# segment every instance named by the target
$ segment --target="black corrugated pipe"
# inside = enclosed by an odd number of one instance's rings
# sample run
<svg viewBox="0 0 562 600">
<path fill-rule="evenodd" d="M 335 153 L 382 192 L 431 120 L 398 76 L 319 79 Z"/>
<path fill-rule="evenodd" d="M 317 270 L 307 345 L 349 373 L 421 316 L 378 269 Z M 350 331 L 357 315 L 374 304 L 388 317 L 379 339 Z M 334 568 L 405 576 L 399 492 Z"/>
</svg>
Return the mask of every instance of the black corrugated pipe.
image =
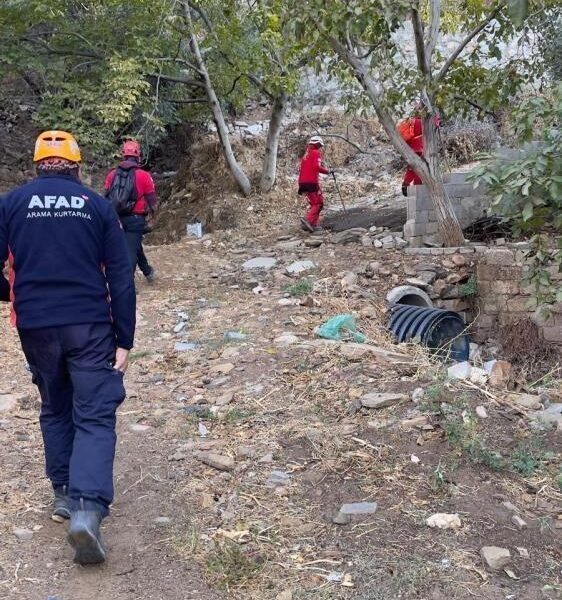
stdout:
<svg viewBox="0 0 562 600">
<path fill-rule="evenodd" d="M 455 312 L 446 310 L 400 304 L 396 304 L 391 307 L 391 315 L 388 327 L 400 343 L 412 341 L 418 339 L 422 345 L 427 347 L 437 354 L 455 361 L 465 361 L 469 359 L 469 339 L 466 333 L 466 327 L 462 318 Z"/>
</svg>

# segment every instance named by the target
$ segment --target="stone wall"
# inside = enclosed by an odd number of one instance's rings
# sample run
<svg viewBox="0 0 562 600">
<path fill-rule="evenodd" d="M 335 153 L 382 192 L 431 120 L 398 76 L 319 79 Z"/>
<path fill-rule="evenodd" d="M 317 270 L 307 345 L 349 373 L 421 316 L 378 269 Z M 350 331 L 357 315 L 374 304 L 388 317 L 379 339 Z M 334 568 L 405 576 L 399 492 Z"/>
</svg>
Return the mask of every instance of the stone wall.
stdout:
<svg viewBox="0 0 562 600">
<path fill-rule="evenodd" d="M 538 326 L 544 340 L 551 343 L 562 344 L 562 302 L 549 306 L 537 306 L 536 300 L 532 298 L 532 287 L 524 286 L 522 281 L 526 267 L 524 252 L 527 244 L 514 244 L 504 248 L 490 248 L 480 254 L 476 268 L 478 305 L 480 313 L 475 322 L 479 337 L 486 337 L 505 324 L 528 317 Z M 555 267 L 550 267 L 550 275 L 552 280 L 562 286 L 562 276 Z"/>
<path fill-rule="evenodd" d="M 407 201 L 407 221 L 404 227 L 404 236 L 411 246 L 420 247 L 425 243 L 438 244 L 442 242 L 439 232 L 437 217 L 425 185 L 409 186 Z M 490 203 L 485 194 L 484 186 L 473 187 L 473 183 L 466 181 L 468 173 L 452 173 L 445 177 L 445 186 L 460 224 L 464 228 L 485 215 Z"/>
</svg>

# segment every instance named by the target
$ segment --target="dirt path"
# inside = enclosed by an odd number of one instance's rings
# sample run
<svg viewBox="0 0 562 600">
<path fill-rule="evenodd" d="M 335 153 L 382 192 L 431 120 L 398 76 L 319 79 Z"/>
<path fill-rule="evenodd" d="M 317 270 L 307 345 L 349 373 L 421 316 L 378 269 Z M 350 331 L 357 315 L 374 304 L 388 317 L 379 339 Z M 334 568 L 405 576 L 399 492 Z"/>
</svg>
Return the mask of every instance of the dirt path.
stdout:
<svg viewBox="0 0 562 600">
<path fill-rule="evenodd" d="M 49 489 L 42 475 L 42 454 L 37 419 L 37 396 L 28 378 L 14 333 L 8 329 L 4 310 L 0 322 L 0 394 L 17 394 L 17 407 L 0 415 L 0 595 L 27 600 L 137 599 L 154 600 L 236 598 L 267 600 L 317 599 L 393 600 L 397 598 L 455 600 L 477 597 L 487 600 L 554 598 L 559 584 L 560 534 L 556 519 L 560 498 L 553 484 L 554 458 L 525 479 L 508 472 L 495 472 L 467 457 L 443 432 L 462 425 L 477 403 L 486 403 L 490 417 L 482 436 L 490 434 L 505 449 L 529 427 L 482 396 L 449 389 L 424 362 L 398 366 L 368 355 L 352 356 L 337 345 L 320 344 L 311 330 L 337 312 L 355 311 L 372 340 L 386 340 L 380 312 L 384 291 L 402 277 L 404 256 L 390 250 L 376 254 L 358 245 L 307 247 L 301 237 L 280 240 L 247 232 L 217 234 L 214 239 L 149 249 L 160 276 L 154 287 L 139 283 L 139 335 L 127 381 L 129 397 L 120 411 L 115 506 L 104 528 L 110 559 L 102 569 L 74 567 L 62 527 L 48 520 Z M 381 411 L 357 410 L 357 398 L 373 390 L 409 394 L 420 385 L 430 391 L 423 407 L 407 402 Z M 342 291 L 340 274 L 375 259 L 388 265 L 385 274 L 368 281 L 370 300 Z M 483 545 L 506 546 L 512 553 L 512 575 L 488 572 L 478 556 Z M 376 501 L 379 510 L 342 527 L 331 522 L 342 503 Z M 460 531 L 434 531 L 425 526 L 425 518 L 435 512 L 458 512 L 464 525 Z M 249 257 L 274 255 L 280 262 L 269 271 L 247 271 L 240 267 Z M 317 267 L 300 278 L 288 279 L 283 270 L 295 259 L 313 260 Z M 502 502 L 513 503 L 529 525 L 519 532 Z M 541 442 L 556 456 L 561 443 L 550 433 Z M 16 539 L 13 528 L 37 529 L 29 542 Z M 452 404 L 451 413 L 440 414 L 439 402 Z M 209 451 L 215 455 L 215 468 L 209 465 Z M 419 425 L 404 425 L 415 417 Z"/>
</svg>

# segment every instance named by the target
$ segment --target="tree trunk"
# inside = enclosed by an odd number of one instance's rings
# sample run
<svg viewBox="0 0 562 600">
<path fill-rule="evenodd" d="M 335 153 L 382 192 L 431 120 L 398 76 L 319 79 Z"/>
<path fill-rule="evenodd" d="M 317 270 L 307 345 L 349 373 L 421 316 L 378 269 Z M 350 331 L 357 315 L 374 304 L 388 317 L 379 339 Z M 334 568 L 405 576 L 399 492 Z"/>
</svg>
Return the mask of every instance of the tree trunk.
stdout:
<svg viewBox="0 0 562 600">
<path fill-rule="evenodd" d="M 465 242 L 463 233 L 445 188 L 439 158 L 438 135 L 436 117 L 429 110 L 423 119 L 424 157 L 429 171 L 426 175 L 420 174 L 423 182 L 426 186 L 433 205 L 437 215 L 444 242 L 447 246 L 463 246 Z"/>
<path fill-rule="evenodd" d="M 239 188 L 245 196 L 249 196 L 251 192 L 251 184 L 247 176 L 237 161 L 232 148 L 230 141 L 228 129 L 220 104 L 215 92 L 207 69 L 199 47 L 198 42 L 193 30 L 192 20 L 189 7 L 187 2 L 183 4 L 185 17 L 189 32 L 189 47 L 194 59 L 200 77 L 204 85 L 206 95 L 213 115 L 213 119 L 216 126 L 223 153 L 229 169 Z"/>
<path fill-rule="evenodd" d="M 288 100 L 288 95 L 284 92 L 275 97 L 273 105 L 270 119 L 265 151 L 260 187 L 262 192 L 268 192 L 273 188 L 276 179 L 277 161 L 279 140 L 281 132 L 283 118 L 286 111 Z"/>
<path fill-rule="evenodd" d="M 464 244 L 464 235 L 445 190 L 438 162 L 435 123 L 431 118 L 432 125 L 424 131 L 426 146 L 426 160 L 421 159 L 406 143 L 397 132 L 395 123 L 386 105 L 384 90 L 380 82 L 371 76 L 367 64 L 353 53 L 337 39 L 332 37 L 330 41 L 335 51 L 351 68 L 354 74 L 372 103 L 381 125 L 387 134 L 391 143 L 397 151 L 419 175 L 426 186 L 435 209 L 445 244 L 449 246 L 458 246 Z"/>
</svg>

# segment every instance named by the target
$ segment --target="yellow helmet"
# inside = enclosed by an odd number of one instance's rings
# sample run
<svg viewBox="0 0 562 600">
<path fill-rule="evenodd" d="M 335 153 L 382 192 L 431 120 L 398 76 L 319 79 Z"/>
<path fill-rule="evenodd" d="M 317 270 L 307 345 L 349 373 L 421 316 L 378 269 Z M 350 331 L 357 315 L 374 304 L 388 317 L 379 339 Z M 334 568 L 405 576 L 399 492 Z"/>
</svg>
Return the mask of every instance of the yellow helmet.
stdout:
<svg viewBox="0 0 562 600">
<path fill-rule="evenodd" d="M 47 131 L 40 134 L 36 141 L 33 161 L 37 162 L 47 158 L 62 158 L 75 163 L 81 162 L 81 153 L 75 138 L 69 133 L 62 131 Z"/>
</svg>

